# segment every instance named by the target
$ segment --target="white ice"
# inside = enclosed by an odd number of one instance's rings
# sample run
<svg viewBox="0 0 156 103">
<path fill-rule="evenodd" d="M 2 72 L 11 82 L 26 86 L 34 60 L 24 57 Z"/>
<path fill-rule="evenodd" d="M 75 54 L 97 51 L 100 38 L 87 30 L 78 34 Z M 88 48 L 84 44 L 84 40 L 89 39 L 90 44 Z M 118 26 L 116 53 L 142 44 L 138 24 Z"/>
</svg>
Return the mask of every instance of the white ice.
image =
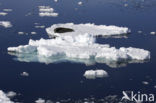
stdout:
<svg viewBox="0 0 156 103">
<path fill-rule="evenodd" d="M 9 13 L 4 12 L 0 12 L 0 16 L 5 16 Z"/>
<path fill-rule="evenodd" d="M 0 103 L 14 103 L 14 102 L 10 100 L 11 99 L 7 96 L 8 95 L 1 90 L 0 91 Z"/>
<path fill-rule="evenodd" d="M 51 36 L 71 36 L 84 35 L 86 33 L 90 34 L 94 36 L 121 36 L 121 35 L 129 33 L 131 31 L 126 27 L 121 27 L 110 25 L 111 26 L 101 25 L 97 25 L 89 23 L 83 24 L 82 24 L 67 23 L 63 24 L 55 24 L 50 27 L 46 28 L 47 33 Z M 60 33 L 56 33 L 53 31 L 57 28 L 59 28 L 60 27 L 65 28 L 69 28 L 74 30 L 74 32 Z"/>
<path fill-rule="evenodd" d="M 87 64 L 101 63 L 105 63 L 113 67 L 115 65 L 119 63 L 122 64 L 121 62 L 130 63 L 147 60 L 150 59 L 150 52 L 146 50 L 137 48 L 129 47 L 128 48 L 122 47 L 118 49 L 114 47 L 110 47 L 108 44 L 102 45 L 104 44 L 99 44 L 95 42 L 95 38 L 91 35 L 86 33 L 86 34 L 74 36 L 75 37 L 68 35 L 70 36 L 63 37 L 59 37 L 54 39 L 50 39 L 30 40 L 28 44 L 29 45 L 21 45 L 17 47 L 8 47 L 8 51 L 13 53 L 14 52 L 17 57 L 18 57 L 19 61 L 36 62 L 48 63 L 52 63 L 60 61 L 70 61 L 79 62 Z"/>
<path fill-rule="evenodd" d="M 44 17 L 44 16 L 53 17 L 57 17 L 58 15 L 58 13 L 54 12 L 54 9 L 48 6 L 39 6 L 39 16 Z"/>
<path fill-rule="evenodd" d="M 11 22 L 7 21 L 0 21 L 0 26 L 2 26 L 6 28 L 12 27 L 12 26 Z"/>
<path fill-rule="evenodd" d="M 99 78 L 108 77 L 108 73 L 106 71 L 102 70 L 98 69 L 100 70 L 89 70 L 85 71 L 84 76 L 88 79 L 94 79 Z"/>
</svg>

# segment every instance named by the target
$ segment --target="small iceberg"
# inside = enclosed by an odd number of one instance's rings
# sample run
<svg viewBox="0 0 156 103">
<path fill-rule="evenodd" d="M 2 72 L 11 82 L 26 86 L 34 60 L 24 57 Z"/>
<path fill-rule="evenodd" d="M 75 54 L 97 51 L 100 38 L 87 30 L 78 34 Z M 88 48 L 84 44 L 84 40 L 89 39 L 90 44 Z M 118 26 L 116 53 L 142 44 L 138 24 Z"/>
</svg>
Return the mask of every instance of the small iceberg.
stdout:
<svg viewBox="0 0 156 103">
<path fill-rule="evenodd" d="M 46 30 L 50 37 L 54 37 L 67 36 L 72 36 L 83 35 L 87 33 L 94 36 L 101 36 L 105 37 L 106 35 L 106 37 L 111 36 L 122 36 L 126 34 L 130 33 L 130 31 L 127 27 L 123 27 L 113 26 L 114 25 L 110 26 L 102 25 L 97 25 L 89 23 L 83 24 L 65 23 L 66 24 L 55 24 L 50 27 L 46 28 Z M 64 29 L 65 31 L 68 27 L 69 32 L 63 32 L 65 33 L 57 32 L 56 31 L 57 28 L 66 28 Z"/>
<path fill-rule="evenodd" d="M 86 78 L 87 79 L 94 79 L 99 78 L 108 77 L 108 73 L 106 71 L 102 70 L 88 70 L 86 71 L 85 71 L 84 75 Z"/>
<path fill-rule="evenodd" d="M 26 62 L 37 62 L 49 64 L 50 63 L 55 63 L 64 61 L 68 61 L 80 63 L 86 63 L 84 64 L 91 65 L 97 63 L 104 63 L 111 67 L 119 67 L 124 65 L 124 66 L 129 63 L 139 63 L 150 59 L 150 52 L 146 50 L 137 48 L 129 47 L 128 48 L 122 47 L 118 49 L 114 47 L 110 47 L 108 44 L 99 44 L 95 42 L 96 40 L 94 36 L 89 34 L 82 34 L 84 35 L 71 36 L 71 35 L 63 37 L 58 37 L 54 39 L 48 39 L 32 40 L 30 39 L 28 44 L 26 45 L 21 45 L 17 47 L 8 47 L 9 54 L 17 57 L 16 60 Z"/>
</svg>

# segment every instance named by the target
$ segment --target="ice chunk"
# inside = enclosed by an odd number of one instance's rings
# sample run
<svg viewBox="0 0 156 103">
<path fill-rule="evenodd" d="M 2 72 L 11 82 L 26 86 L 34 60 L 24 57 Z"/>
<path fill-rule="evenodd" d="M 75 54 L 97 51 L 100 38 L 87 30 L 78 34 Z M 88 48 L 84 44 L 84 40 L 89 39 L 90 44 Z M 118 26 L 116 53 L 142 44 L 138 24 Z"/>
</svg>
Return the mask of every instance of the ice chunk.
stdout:
<svg viewBox="0 0 156 103">
<path fill-rule="evenodd" d="M 46 16 L 53 17 L 57 17 L 58 15 L 58 13 L 54 12 L 54 9 L 48 6 L 39 6 L 39 16 L 43 17 Z"/>
<path fill-rule="evenodd" d="M 0 26 L 2 26 L 6 28 L 12 27 L 12 24 L 8 21 L 0 21 Z"/>
<path fill-rule="evenodd" d="M 12 91 L 8 92 L 6 95 L 8 96 L 6 97 L 12 98 L 16 96 L 17 95 L 16 92 Z"/>
<path fill-rule="evenodd" d="M 13 103 L 15 102 L 11 101 L 9 97 L 1 90 L 0 91 L 0 103 Z"/>
<path fill-rule="evenodd" d="M 94 36 L 123 36 L 121 35 L 126 34 L 130 32 L 130 30 L 126 27 L 111 26 L 101 25 L 97 25 L 89 23 L 85 24 L 79 24 L 67 23 L 65 24 L 55 24 L 50 27 L 46 28 L 47 33 L 51 36 L 71 36 L 84 35 L 86 33 L 90 34 Z M 61 28 L 59 27 L 64 28 L 68 28 L 74 30 L 73 32 L 66 32 L 62 34 L 63 33 L 56 33 L 55 30 L 57 28 Z"/>
<path fill-rule="evenodd" d="M 46 103 L 46 101 L 44 99 L 40 98 L 34 102 L 37 103 Z"/>
<path fill-rule="evenodd" d="M 78 2 L 78 5 L 82 5 L 83 4 L 80 0 L 80 2 Z"/>
<path fill-rule="evenodd" d="M 58 2 L 58 0 L 54 0 L 54 2 Z"/>
<path fill-rule="evenodd" d="M 4 12 L 0 12 L 0 16 L 5 16 L 9 13 Z"/>
<path fill-rule="evenodd" d="M 15 52 L 9 54 L 17 56 L 17 60 L 21 61 L 32 62 L 40 62 L 48 64 L 49 63 L 53 63 L 61 61 L 67 61 L 78 62 L 88 64 L 100 63 L 104 63 L 112 67 L 115 67 L 119 65 L 122 66 L 128 63 L 135 63 L 142 62 L 142 61 L 150 59 L 150 52 L 146 50 L 137 48 L 130 47 L 128 48 L 122 47 L 118 49 L 114 47 L 110 47 L 109 45 L 99 44 L 95 42 L 95 38 L 92 35 L 88 34 L 82 34 L 84 35 L 73 36 L 75 37 L 71 36 L 59 37 L 54 39 L 50 39 L 30 40 L 28 44 L 28 45 L 21 46 L 15 47 L 9 47 L 8 50 L 10 52 Z"/>
<path fill-rule="evenodd" d="M 35 32 L 31 32 L 32 35 L 38 34 Z"/>
<path fill-rule="evenodd" d="M 156 35 L 156 32 L 150 32 L 151 35 Z"/>
<path fill-rule="evenodd" d="M 108 77 L 108 73 L 106 71 L 102 70 L 87 70 L 84 74 L 84 76 L 88 79 L 94 79 L 99 78 Z"/>
<path fill-rule="evenodd" d="M 19 75 L 27 77 L 28 75 L 29 77 L 29 73 L 25 72 L 23 72 Z"/>
</svg>

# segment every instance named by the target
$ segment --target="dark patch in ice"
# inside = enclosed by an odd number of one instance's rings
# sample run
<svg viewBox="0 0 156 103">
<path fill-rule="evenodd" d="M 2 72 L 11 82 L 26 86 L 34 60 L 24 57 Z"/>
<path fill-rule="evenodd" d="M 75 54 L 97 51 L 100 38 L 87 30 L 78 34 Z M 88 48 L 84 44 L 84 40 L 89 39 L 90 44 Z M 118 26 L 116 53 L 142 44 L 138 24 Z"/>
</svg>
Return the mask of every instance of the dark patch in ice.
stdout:
<svg viewBox="0 0 156 103">
<path fill-rule="evenodd" d="M 74 30 L 69 28 L 57 27 L 59 28 L 54 29 L 54 32 L 57 33 L 63 33 L 70 32 L 74 32 Z"/>
</svg>

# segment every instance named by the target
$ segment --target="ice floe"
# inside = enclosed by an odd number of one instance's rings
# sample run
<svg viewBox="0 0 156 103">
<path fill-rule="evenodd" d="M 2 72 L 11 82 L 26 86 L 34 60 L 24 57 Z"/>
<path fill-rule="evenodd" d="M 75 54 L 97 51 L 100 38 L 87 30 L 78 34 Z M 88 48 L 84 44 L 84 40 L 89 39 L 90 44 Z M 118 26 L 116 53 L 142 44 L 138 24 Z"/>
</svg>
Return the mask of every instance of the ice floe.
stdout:
<svg viewBox="0 0 156 103">
<path fill-rule="evenodd" d="M 126 34 L 130 32 L 130 31 L 127 27 L 123 27 L 113 26 L 114 25 L 110 26 L 102 25 L 97 25 L 89 23 L 83 24 L 82 24 L 66 23 L 64 24 L 55 24 L 50 27 L 46 28 L 47 33 L 51 36 L 71 36 L 84 35 L 86 33 L 90 34 L 94 36 L 123 36 L 121 35 Z M 62 34 L 63 33 L 57 33 L 56 30 L 58 28 L 66 28 L 71 29 L 74 31 L 72 32 L 66 32 Z"/>
<path fill-rule="evenodd" d="M 55 10 L 49 6 L 39 6 L 39 16 L 44 17 L 44 16 L 53 17 L 57 17 L 59 14 L 53 11 Z"/>
<path fill-rule="evenodd" d="M 11 22 L 7 21 L 0 21 L 0 26 L 2 26 L 6 28 L 12 27 L 12 26 Z"/>
<path fill-rule="evenodd" d="M 5 16 L 9 13 L 4 12 L 0 12 L 0 16 Z"/>
<path fill-rule="evenodd" d="M 99 78 L 108 77 L 108 73 L 106 71 L 102 70 L 87 70 L 86 72 L 85 70 L 84 76 L 88 79 L 94 79 Z"/>
<path fill-rule="evenodd" d="M 95 37 L 92 35 L 86 33 L 86 34 L 74 36 L 70 36 L 60 37 L 53 39 L 48 39 L 32 40 L 30 39 L 28 44 L 26 45 L 21 45 L 17 47 L 8 47 L 9 54 L 17 56 L 16 60 L 20 61 L 29 62 L 39 62 L 48 64 L 49 63 L 54 63 L 62 61 L 68 61 L 82 63 L 89 65 L 96 63 L 104 63 L 110 66 L 111 67 L 119 67 L 127 64 L 128 63 L 135 63 L 142 62 L 146 60 L 150 59 L 150 52 L 146 50 L 137 48 L 129 47 L 128 48 L 122 47 L 118 49 L 114 47 L 111 47 L 107 44 L 99 44 L 95 42 Z"/>
<path fill-rule="evenodd" d="M 0 91 L 0 103 L 14 103 L 14 102 L 10 100 L 11 99 L 7 96 L 8 95 L 1 90 Z"/>
</svg>

